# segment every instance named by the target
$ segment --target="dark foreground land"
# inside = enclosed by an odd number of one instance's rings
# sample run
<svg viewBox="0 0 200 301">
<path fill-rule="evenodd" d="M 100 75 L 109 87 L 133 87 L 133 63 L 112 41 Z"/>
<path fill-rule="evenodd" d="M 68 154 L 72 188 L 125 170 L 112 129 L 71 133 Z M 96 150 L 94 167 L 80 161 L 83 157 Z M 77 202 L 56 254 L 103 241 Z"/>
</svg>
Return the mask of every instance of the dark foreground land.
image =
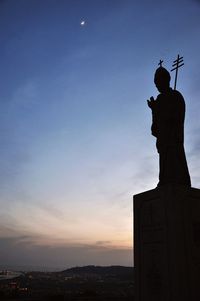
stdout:
<svg viewBox="0 0 200 301">
<path fill-rule="evenodd" d="M 134 271 L 132 267 L 113 266 L 109 267 L 88 266 L 73 268 L 60 272 L 31 272 L 25 273 L 17 278 L 4 280 L 0 280 L 0 300 L 41 301 L 52 301 L 56 300 L 69 301 L 83 300 L 98 301 L 109 301 L 116 300 L 125 301 L 134 300 Z"/>
</svg>

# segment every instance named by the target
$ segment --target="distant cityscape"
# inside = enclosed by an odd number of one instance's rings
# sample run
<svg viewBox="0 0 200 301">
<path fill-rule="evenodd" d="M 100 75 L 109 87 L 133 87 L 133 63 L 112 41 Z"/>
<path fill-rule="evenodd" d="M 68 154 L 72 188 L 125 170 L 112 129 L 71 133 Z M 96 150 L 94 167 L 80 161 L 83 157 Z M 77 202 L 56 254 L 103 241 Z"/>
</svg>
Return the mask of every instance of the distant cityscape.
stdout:
<svg viewBox="0 0 200 301">
<path fill-rule="evenodd" d="M 134 300 L 134 267 L 112 266 L 105 267 L 97 266 L 86 266 L 82 267 L 76 267 L 57 272 L 33 271 L 25 272 L 27 271 L 20 271 L 0 270 L 0 300 L 25 300 L 29 301 L 68 300 L 94 300 L 118 300 L 125 301 Z"/>
</svg>

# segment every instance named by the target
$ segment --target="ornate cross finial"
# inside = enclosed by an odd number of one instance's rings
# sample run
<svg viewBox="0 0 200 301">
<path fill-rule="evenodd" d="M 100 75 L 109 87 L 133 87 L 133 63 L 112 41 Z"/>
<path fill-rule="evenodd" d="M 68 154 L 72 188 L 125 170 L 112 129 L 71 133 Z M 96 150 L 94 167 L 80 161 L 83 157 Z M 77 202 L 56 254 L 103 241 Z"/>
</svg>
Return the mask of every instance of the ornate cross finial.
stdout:
<svg viewBox="0 0 200 301">
<path fill-rule="evenodd" d="M 163 60 L 160 60 L 158 64 L 161 68 L 162 66 Z"/>
<path fill-rule="evenodd" d="M 183 62 L 183 57 L 180 57 L 178 53 L 177 59 L 174 61 L 173 62 L 172 68 L 173 66 L 174 68 L 170 70 L 172 71 L 176 70 L 175 78 L 174 89 L 175 91 L 176 89 L 177 79 L 178 73 L 178 69 L 185 64 Z"/>
</svg>

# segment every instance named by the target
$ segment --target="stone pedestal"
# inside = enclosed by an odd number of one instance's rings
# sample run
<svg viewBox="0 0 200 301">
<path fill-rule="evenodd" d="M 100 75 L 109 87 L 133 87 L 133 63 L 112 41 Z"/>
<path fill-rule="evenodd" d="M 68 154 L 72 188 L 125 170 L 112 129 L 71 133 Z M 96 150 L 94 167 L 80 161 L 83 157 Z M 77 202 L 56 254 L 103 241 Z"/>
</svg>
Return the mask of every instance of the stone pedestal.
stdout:
<svg viewBox="0 0 200 301">
<path fill-rule="evenodd" d="M 134 253 L 136 301 L 176 301 L 181 300 L 200 301 L 200 189 L 188 188 L 180 186 L 170 186 L 154 189 L 134 196 Z"/>
</svg>

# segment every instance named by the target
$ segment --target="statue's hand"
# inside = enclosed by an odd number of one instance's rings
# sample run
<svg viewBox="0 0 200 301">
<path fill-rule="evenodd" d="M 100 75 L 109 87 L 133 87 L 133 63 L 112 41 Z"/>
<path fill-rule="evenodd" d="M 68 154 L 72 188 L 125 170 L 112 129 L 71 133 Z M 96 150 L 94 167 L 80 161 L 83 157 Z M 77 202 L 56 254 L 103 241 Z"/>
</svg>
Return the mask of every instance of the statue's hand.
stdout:
<svg viewBox="0 0 200 301">
<path fill-rule="evenodd" d="M 154 105 L 155 107 L 156 100 L 155 102 L 154 97 L 150 97 L 150 100 L 147 100 L 147 104 L 149 107 L 149 108 L 153 109 Z"/>
</svg>

